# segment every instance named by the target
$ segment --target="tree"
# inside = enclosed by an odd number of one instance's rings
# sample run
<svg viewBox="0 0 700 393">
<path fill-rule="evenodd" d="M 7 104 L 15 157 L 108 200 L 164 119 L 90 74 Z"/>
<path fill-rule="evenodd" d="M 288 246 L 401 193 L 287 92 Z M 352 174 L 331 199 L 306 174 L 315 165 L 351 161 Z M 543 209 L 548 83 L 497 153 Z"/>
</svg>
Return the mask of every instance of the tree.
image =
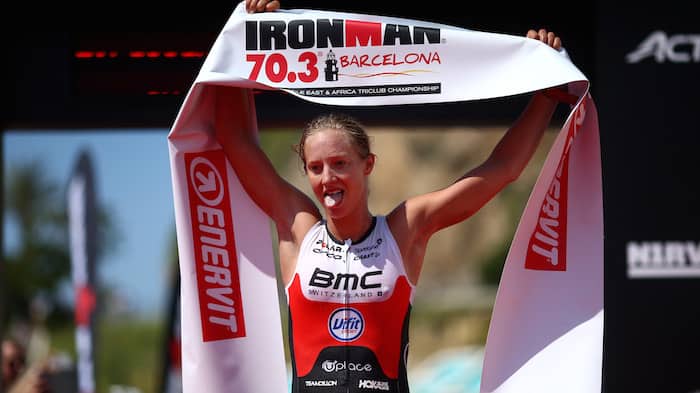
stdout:
<svg viewBox="0 0 700 393">
<path fill-rule="evenodd" d="M 5 213 L 13 222 L 17 233 L 16 246 L 13 250 L 3 250 L 4 273 L 0 279 L 4 289 L 5 311 L 1 323 L 3 327 L 13 321 L 31 321 L 32 303 L 37 297 L 49 301 L 49 319 L 59 323 L 67 323 L 72 321 L 72 306 L 60 302 L 60 291 L 63 285 L 70 282 L 71 266 L 70 259 L 67 211 L 64 191 L 58 182 L 47 178 L 40 161 L 32 161 L 10 169 L 5 191 Z M 112 220 L 106 210 L 101 205 L 98 209 L 98 258 L 115 249 L 118 236 Z"/>
</svg>

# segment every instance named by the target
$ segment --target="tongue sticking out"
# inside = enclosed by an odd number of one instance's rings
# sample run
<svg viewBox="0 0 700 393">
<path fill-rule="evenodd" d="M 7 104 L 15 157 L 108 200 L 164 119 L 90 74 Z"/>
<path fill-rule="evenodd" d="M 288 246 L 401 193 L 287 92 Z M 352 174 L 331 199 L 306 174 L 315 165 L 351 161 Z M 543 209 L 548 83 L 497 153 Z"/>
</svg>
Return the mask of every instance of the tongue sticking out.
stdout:
<svg viewBox="0 0 700 393">
<path fill-rule="evenodd" d="M 336 192 L 334 193 L 326 194 L 324 198 L 324 202 L 327 207 L 332 207 L 339 203 L 342 198 L 342 192 Z"/>
</svg>

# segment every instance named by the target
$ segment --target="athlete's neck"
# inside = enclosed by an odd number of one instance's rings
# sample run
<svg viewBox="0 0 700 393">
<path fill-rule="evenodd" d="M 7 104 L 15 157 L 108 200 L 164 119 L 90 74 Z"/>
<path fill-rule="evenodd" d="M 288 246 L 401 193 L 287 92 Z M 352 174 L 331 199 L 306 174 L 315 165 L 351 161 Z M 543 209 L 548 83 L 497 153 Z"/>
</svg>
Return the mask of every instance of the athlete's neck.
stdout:
<svg viewBox="0 0 700 393">
<path fill-rule="evenodd" d="M 328 218 L 326 224 L 328 230 L 334 238 L 343 241 L 350 239 L 355 243 L 363 238 L 372 227 L 373 217 L 369 210 L 365 213 L 341 218 Z"/>
</svg>

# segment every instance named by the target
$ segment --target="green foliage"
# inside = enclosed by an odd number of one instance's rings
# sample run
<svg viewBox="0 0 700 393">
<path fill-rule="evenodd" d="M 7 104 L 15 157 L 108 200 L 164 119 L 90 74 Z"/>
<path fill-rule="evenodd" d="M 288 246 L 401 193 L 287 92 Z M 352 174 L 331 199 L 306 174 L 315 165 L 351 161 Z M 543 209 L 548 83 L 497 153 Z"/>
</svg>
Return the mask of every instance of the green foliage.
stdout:
<svg viewBox="0 0 700 393">
<path fill-rule="evenodd" d="M 98 392 L 108 392 L 111 385 L 121 385 L 137 387 L 143 392 L 156 392 L 160 384 L 161 371 L 163 364 L 165 348 L 160 344 L 164 342 L 164 329 L 162 325 L 153 321 L 123 320 L 106 320 L 98 324 L 98 337 L 96 345 L 97 358 L 96 363 L 96 380 Z"/>
<path fill-rule="evenodd" d="M 481 282 L 486 285 L 497 286 L 499 285 L 505 263 L 517 225 L 517 223 L 524 207 L 523 202 L 527 197 L 527 189 L 523 190 L 519 190 L 512 187 L 507 187 L 501 192 L 500 196 L 506 203 L 507 212 L 509 227 L 507 232 L 502 237 L 502 242 L 496 246 L 484 257 L 479 270 Z"/>
<path fill-rule="evenodd" d="M 95 347 L 96 357 L 95 361 L 96 385 L 96 392 L 109 392 L 112 385 L 119 385 L 136 387 L 142 392 L 157 392 L 160 386 L 165 353 L 164 340 L 165 331 L 163 324 L 152 321 L 144 321 L 125 318 L 120 320 L 112 319 L 106 319 L 99 322 L 95 330 L 96 338 Z M 51 329 L 51 337 L 52 349 L 53 353 L 63 353 L 76 360 L 75 345 L 75 326 L 70 323 Z"/>
<path fill-rule="evenodd" d="M 61 209 L 57 194 L 58 186 L 44 177 L 41 165 L 37 162 L 32 162 L 11 170 L 5 192 L 5 213 L 14 218 L 19 234 L 19 244 L 14 253 L 3 255 L 5 272 L 2 277 L 6 310 L 5 318 L 10 316 L 22 320 L 31 320 L 31 301 L 41 294 L 53 299 L 62 281 L 70 276 L 70 262 L 67 244 L 67 232 L 65 226 L 65 209 Z M 2 326 L 8 323 L 6 318 Z"/>
<path fill-rule="evenodd" d="M 66 305 L 57 302 L 62 285 L 69 282 L 71 269 L 66 198 L 62 189 L 55 180 L 46 178 L 40 161 L 32 161 L 10 169 L 5 185 L 5 202 L 4 211 L 16 226 L 19 236 L 16 247 L 12 250 L 3 250 L 4 272 L 0 278 L 5 310 L 0 323 L 0 328 L 4 328 L 12 321 L 31 321 L 33 317 L 32 312 L 32 302 L 38 298 L 51 302 L 48 306 L 49 314 L 45 316 L 51 324 L 64 324 L 72 321 L 72 314 Z M 98 206 L 98 258 L 117 247 L 118 235 L 110 214 L 104 207 Z"/>
<path fill-rule="evenodd" d="M 497 248 L 496 248 L 484 259 L 480 269 L 480 277 L 483 284 L 497 286 L 499 285 L 505 262 L 510 247 L 510 243 L 503 243 Z"/>
<path fill-rule="evenodd" d="M 282 129 L 280 130 L 267 130 L 260 132 L 260 145 L 267 155 L 278 172 L 283 172 L 288 165 L 290 157 L 296 156 L 294 149 L 295 144 L 299 143 L 300 132 L 295 132 L 291 130 Z M 301 162 L 298 167 L 301 169 Z"/>
<path fill-rule="evenodd" d="M 75 344 L 75 327 L 73 324 L 63 323 L 65 324 L 54 326 L 50 331 L 50 337 L 52 349 L 55 353 L 63 353 L 68 355 L 74 359 L 76 355 L 75 352 L 76 345 Z"/>
</svg>

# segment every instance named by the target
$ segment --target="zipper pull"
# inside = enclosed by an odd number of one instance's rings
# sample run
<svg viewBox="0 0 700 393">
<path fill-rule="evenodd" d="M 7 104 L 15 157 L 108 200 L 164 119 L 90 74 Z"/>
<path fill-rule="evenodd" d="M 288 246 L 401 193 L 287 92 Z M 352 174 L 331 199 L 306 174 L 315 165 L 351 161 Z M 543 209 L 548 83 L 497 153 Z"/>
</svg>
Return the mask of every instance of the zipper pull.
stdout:
<svg viewBox="0 0 700 393">
<path fill-rule="evenodd" d="M 347 261 L 347 260 L 349 249 L 352 244 L 352 240 L 350 239 L 346 239 L 344 242 L 343 248 L 343 252 L 345 256 L 345 260 Z"/>
</svg>

